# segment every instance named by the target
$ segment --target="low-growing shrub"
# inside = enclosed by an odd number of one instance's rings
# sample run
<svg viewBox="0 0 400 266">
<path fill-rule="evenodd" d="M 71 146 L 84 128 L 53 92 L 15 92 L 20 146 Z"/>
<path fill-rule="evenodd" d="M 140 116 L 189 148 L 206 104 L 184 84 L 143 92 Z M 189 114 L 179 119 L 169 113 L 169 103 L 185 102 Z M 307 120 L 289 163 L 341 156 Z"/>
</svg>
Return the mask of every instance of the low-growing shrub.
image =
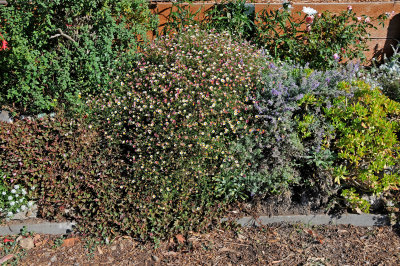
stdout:
<svg viewBox="0 0 400 266">
<path fill-rule="evenodd" d="M 114 1 L 96 0 L 52 1 L 48 0 L 30 1 L 9 0 L 7 6 L 0 5 L 0 22 L 1 32 L 8 43 L 8 49 L 1 51 L 0 62 L 0 107 L 11 109 L 19 113 L 29 113 L 46 112 L 58 105 L 63 105 L 67 110 L 81 108 L 81 98 L 90 93 L 95 94 L 110 88 L 110 82 L 130 69 L 137 56 L 137 49 L 140 44 L 139 40 L 146 39 L 146 33 L 158 25 L 148 7 L 148 2 L 144 0 L 122 0 Z"/>
<path fill-rule="evenodd" d="M 368 212 L 370 204 L 360 197 L 364 194 L 380 194 L 397 189 L 400 183 L 400 177 L 398 173 L 400 144 L 398 135 L 400 131 L 399 117 L 400 111 L 400 104 L 387 98 L 376 88 L 372 88 L 364 82 L 360 82 L 339 84 L 341 89 L 346 90 L 351 86 L 356 87 L 354 98 L 339 97 L 333 101 L 332 107 L 324 110 L 335 129 L 336 137 L 333 141 L 331 148 L 338 156 L 334 169 L 335 179 L 338 183 L 343 183 L 342 195 L 349 199 L 352 207 Z"/>
<path fill-rule="evenodd" d="M 102 203 L 113 197 L 113 191 L 118 181 L 111 178 L 119 175 L 117 166 L 121 163 L 116 155 L 119 151 L 114 151 L 99 137 L 94 128 L 87 124 L 85 117 L 67 117 L 60 111 L 54 117 L 48 116 L 38 119 L 15 120 L 12 124 L 1 122 L 0 131 L 0 171 L 8 178 L 3 180 L 8 188 L 15 188 L 15 185 L 20 185 L 22 189 L 36 187 L 33 191 L 27 190 L 28 199 L 35 201 L 39 207 L 38 211 L 40 216 L 51 220 L 63 217 L 77 221 L 83 231 L 88 231 L 95 226 L 106 226 L 112 228 L 115 220 L 107 219 L 107 211 L 115 211 L 118 206 L 104 210 Z"/>
</svg>

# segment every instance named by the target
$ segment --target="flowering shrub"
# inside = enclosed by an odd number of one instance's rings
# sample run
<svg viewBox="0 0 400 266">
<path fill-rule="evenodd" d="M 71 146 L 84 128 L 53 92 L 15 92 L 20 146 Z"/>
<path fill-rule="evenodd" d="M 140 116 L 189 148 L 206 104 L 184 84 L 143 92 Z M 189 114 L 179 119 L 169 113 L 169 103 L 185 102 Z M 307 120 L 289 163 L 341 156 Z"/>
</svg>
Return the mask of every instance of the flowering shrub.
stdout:
<svg viewBox="0 0 400 266">
<path fill-rule="evenodd" d="M 340 88 L 347 91 L 351 85 L 357 88 L 353 98 L 339 97 L 333 100 L 332 108 L 324 110 L 335 129 L 336 137 L 331 145 L 338 157 L 334 170 L 336 182 L 344 184 L 342 195 L 348 198 L 353 208 L 357 207 L 364 211 L 368 211 L 370 204 L 361 198 L 359 194 L 371 193 L 379 195 L 392 190 L 397 190 L 400 183 L 400 177 L 398 173 L 400 144 L 398 136 L 400 128 L 400 104 L 387 98 L 376 88 L 371 89 L 369 85 L 362 81 L 354 83 L 342 83 Z"/>
<path fill-rule="evenodd" d="M 291 61 L 303 65 L 309 64 L 312 69 L 324 69 L 334 67 L 339 60 L 356 59 L 361 61 L 365 60 L 364 51 L 368 50 L 367 42 L 369 35 L 367 29 L 376 28 L 373 24 L 377 19 L 381 23 L 388 16 L 384 14 L 375 19 L 365 16 L 358 16 L 353 12 L 351 7 L 337 15 L 326 11 L 319 13 L 312 8 L 304 7 L 303 10 L 304 15 L 299 14 L 300 18 L 292 15 L 290 5 L 285 3 L 283 8 L 269 11 L 264 10 L 258 14 L 256 19 L 257 31 L 254 40 L 257 44 L 266 49 L 273 57 Z"/>
<path fill-rule="evenodd" d="M 108 122 L 103 125 L 105 137 L 109 143 L 122 145 L 123 157 L 126 167 L 124 176 L 116 177 L 118 184 L 113 191 L 114 196 L 124 203 L 119 205 L 118 220 L 111 210 L 110 217 L 117 221 L 121 230 L 129 231 L 144 238 L 155 237 L 162 237 L 168 234 L 185 230 L 196 230 L 208 226 L 217 212 L 221 210 L 225 199 L 229 199 L 240 194 L 242 186 L 226 187 L 233 175 L 240 175 L 244 171 L 240 154 L 232 148 L 233 144 L 247 135 L 257 135 L 261 134 L 252 125 L 251 107 L 249 98 L 254 91 L 264 59 L 255 48 L 246 43 L 238 43 L 230 40 L 229 35 L 209 33 L 195 28 L 190 28 L 180 34 L 161 38 L 143 51 L 144 56 L 134 69 L 122 78 L 120 88 L 88 103 L 99 111 L 93 115 L 97 119 L 101 118 Z"/>
<path fill-rule="evenodd" d="M 48 0 L 28 1 L 9 0 L 7 6 L 0 5 L 0 22 L 3 38 L 9 42 L 11 49 L 3 50 L 0 59 L 0 103 L 3 107 L 12 108 L 19 113 L 30 113 L 45 112 L 53 109 L 58 105 L 63 106 L 67 109 L 80 109 L 81 98 L 90 93 L 97 93 L 110 87 L 109 83 L 132 67 L 132 63 L 137 55 L 138 39 L 146 39 L 147 32 L 158 25 L 148 7 L 148 2 L 144 0 L 128 0 L 108 1 L 102 0 L 52 1 Z"/>
</svg>

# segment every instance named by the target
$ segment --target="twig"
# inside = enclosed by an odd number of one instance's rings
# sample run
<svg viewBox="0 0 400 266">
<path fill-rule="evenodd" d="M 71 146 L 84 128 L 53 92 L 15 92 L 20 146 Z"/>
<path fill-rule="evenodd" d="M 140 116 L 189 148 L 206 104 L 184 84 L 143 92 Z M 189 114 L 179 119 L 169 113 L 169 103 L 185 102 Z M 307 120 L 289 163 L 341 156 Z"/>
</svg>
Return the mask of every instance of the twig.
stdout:
<svg viewBox="0 0 400 266">
<path fill-rule="evenodd" d="M 66 34 L 59 28 L 56 30 L 60 33 L 58 34 L 56 34 L 50 37 L 50 39 L 56 38 L 60 36 L 61 36 L 73 42 L 76 42 L 73 38 Z"/>
</svg>

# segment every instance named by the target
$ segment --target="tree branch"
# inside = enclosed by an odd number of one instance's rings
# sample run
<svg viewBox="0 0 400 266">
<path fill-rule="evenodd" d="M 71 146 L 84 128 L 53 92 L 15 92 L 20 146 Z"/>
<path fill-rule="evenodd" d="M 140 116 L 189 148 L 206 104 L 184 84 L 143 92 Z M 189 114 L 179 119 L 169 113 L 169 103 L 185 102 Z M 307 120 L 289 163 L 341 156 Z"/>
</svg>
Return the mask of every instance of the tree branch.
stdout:
<svg viewBox="0 0 400 266">
<path fill-rule="evenodd" d="M 60 33 L 58 34 L 56 34 L 50 37 L 50 39 L 56 38 L 60 36 L 61 36 L 73 42 L 76 42 L 73 38 L 66 34 L 59 28 L 56 30 Z"/>
</svg>

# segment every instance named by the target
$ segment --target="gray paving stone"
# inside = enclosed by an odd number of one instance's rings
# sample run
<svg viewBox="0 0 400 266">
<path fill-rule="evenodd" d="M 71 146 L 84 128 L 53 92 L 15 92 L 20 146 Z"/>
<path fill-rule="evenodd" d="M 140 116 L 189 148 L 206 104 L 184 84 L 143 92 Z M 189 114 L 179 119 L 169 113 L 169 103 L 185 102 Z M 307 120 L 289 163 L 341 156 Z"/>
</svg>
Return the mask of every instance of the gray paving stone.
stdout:
<svg viewBox="0 0 400 266">
<path fill-rule="evenodd" d="M 72 222 L 54 223 L 50 222 L 45 222 L 47 223 L 33 224 L 28 224 L 30 223 L 22 224 L 16 224 L 12 225 L 0 226 L 0 235 L 2 236 L 11 235 L 15 235 L 20 233 L 23 226 L 26 226 L 26 231 L 31 232 L 43 234 L 49 234 L 54 235 L 65 234 L 70 232 L 74 230 L 73 229 L 75 224 L 76 223 Z"/>
</svg>

